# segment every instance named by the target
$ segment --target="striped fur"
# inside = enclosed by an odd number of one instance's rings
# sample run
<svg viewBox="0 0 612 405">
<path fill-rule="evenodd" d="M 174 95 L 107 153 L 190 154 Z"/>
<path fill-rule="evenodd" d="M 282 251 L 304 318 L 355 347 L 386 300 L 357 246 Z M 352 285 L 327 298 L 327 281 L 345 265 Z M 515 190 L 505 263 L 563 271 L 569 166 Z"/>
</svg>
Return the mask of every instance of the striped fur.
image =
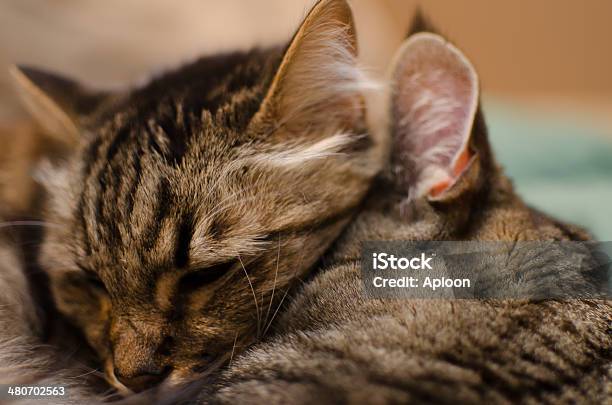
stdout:
<svg viewBox="0 0 612 405">
<path fill-rule="evenodd" d="M 210 56 L 154 79 L 142 87 L 115 94 L 100 92 L 36 69 L 20 68 L 18 76 L 26 94 L 39 109 L 52 104 L 51 115 L 63 110 L 62 119 L 72 119 L 80 138 L 73 154 L 67 161 L 44 164 L 38 174 L 49 196 L 45 221 L 55 225 L 47 230 L 39 259 L 50 279 L 52 295 L 59 311 L 75 325 L 94 349 L 110 383 L 121 391 L 141 390 L 162 381 L 170 387 L 222 363 L 268 331 L 276 307 L 293 284 L 306 275 L 351 218 L 380 166 L 379 142 L 365 131 L 364 92 L 373 87 L 356 65 L 356 38 L 350 9 L 344 0 L 323 0 L 314 7 L 286 49 L 277 48 Z M 46 95 L 40 103 L 34 99 L 41 94 Z"/>
<path fill-rule="evenodd" d="M 275 336 L 236 359 L 200 397 L 201 402 L 219 404 L 310 404 L 483 403 L 594 403 L 609 403 L 612 387 L 612 303 L 608 300 L 529 301 L 525 300 L 454 300 L 366 299 L 361 278 L 361 247 L 363 242 L 376 240 L 449 241 L 514 241 L 587 240 L 589 235 L 578 228 L 558 222 L 526 206 L 496 163 L 489 146 L 482 113 L 477 109 L 472 121 L 466 123 L 471 129 L 467 139 L 473 159 L 446 191 L 435 197 L 412 192 L 419 182 L 406 182 L 406 173 L 414 175 L 413 161 L 421 156 L 401 158 L 415 152 L 403 137 L 419 134 L 405 133 L 400 107 L 393 104 L 391 108 L 391 135 L 394 148 L 390 164 L 372 190 L 363 208 L 326 257 L 321 271 L 297 293 L 277 324 Z M 559 281 L 578 286 L 587 285 L 594 291 L 608 280 L 592 280 L 592 275 L 566 268 Z M 535 272 L 561 271 L 557 269 L 543 269 L 537 263 L 532 265 Z M 449 49 L 444 40 L 431 54 Z M 511 262 L 511 257 L 503 257 L 501 263 Z M 401 79 L 394 81 L 396 86 L 403 86 Z M 419 93 L 411 97 L 419 102 Z M 391 89 L 395 95 L 402 89 Z M 432 108 L 439 107 L 433 99 Z"/>
<path fill-rule="evenodd" d="M 419 403 L 494 402 L 603 403 L 610 395 L 610 303 L 599 301 L 549 302 L 536 303 L 512 302 L 364 301 L 358 265 L 361 241 L 393 239 L 440 240 L 581 240 L 588 237 L 582 230 L 557 222 L 525 206 L 495 164 L 488 146 L 482 114 L 477 113 L 471 139 L 480 159 L 444 199 L 411 198 L 391 167 L 380 178 L 357 216 L 324 259 L 324 268 L 297 293 L 274 327 L 275 335 L 241 356 L 238 352 L 250 341 L 225 333 L 233 340 L 232 361 L 215 384 L 205 385 L 195 403 Z M 334 174 L 369 143 L 345 144 L 346 128 L 333 128 L 327 142 L 309 133 L 303 144 L 298 139 L 266 149 L 255 139 L 232 157 L 255 163 L 251 180 L 259 195 L 237 181 L 246 176 L 232 158 L 223 171 L 215 159 L 203 159 L 210 152 L 215 158 L 216 142 L 200 149 L 178 148 L 178 160 L 162 123 L 140 124 L 121 135 L 119 131 L 129 119 L 118 111 L 104 117 L 105 126 L 87 134 L 78 156 L 69 164 L 48 168 L 42 176 L 54 197 L 49 216 L 60 225 L 47 235 L 45 257 L 59 303 L 69 315 L 71 299 L 81 313 L 73 316 L 102 356 L 108 352 L 100 343 L 111 328 L 131 334 L 120 348 L 138 364 L 150 351 L 133 332 L 140 332 L 154 342 L 168 331 L 164 313 L 178 310 L 179 315 L 197 300 L 211 301 L 205 292 L 189 291 L 190 300 L 174 300 L 173 288 L 182 277 L 180 264 L 231 271 L 219 273 L 234 295 L 214 291 L 225 306 L 217 309 L 221 315 L 258 314 L 273 320 L 284 302 L 298 262 L 315 249 L 299 237 L 301 229 L 321 239 L 321 230 L 336 223 L 344 211 L 326 199 L 326 206 L 310 199 L 315 193 L 307 179 L 315 177 L 317 189 L 323 187 L 319 170 Z M 48 375 L 58 354 L 40 351 L 36 338 L 0 346 L 3 361 L 8 353 L 36 353 L 32 362 L 13 357 L 7 368 L 21 376 Z M 271 234 L 253 224 L 237 229 L 263 203 L 277 211 L 259 219 L 276 225 L 278 213 L 292 212 L 293 223 Z M 189 169 L 195 160 L 207 162 L 216 169 L 202 192 Z M 128 398 L 127 403 L 167 403 L 196 396 L 191 389 L 181 397 L 156 396 L 155 391 Z M 221 216 L 220 202 L 237 200 L 234 194 L 260 202 Z M 278 189 L 299 187 L 303 203 L 299 207 L 286 200 L 276 206 Z M 178 338 L 173 341 L 161 340 L 177 362 L 192 365 Z M 226 267 L 209 267 L 212 252 L 227 260 L 238 248 L 249 253 Z M 229 328 L 221 318 L 184 326 L 201 332 Z M 86 272 L 114 287 L 110 298 L 94 288 L 97 281 L 83 279 Z M 44 383 L 76 383 L 69 366 Z M 94 403 L 85 386 L 75 386 L 71 402 Z M 238 122 L 219 112 L 206 117 L 206 124 Z M 350 176 L 343 176 L 332 195 L 344 199 Z M 367 159 L 356 159 L 349 172 L 364 177 Z M 210 347 L 178 327 L 191 347 Z M 97 258 L 96 266 L 77 268 L 77 260 L 85 256 Z M 154 103 L 162 107 L 174 106 L 173 124 L 184 110 L 179 104 Z M 254 269 L 268 269 L 274 280 L 262 280 Z M 330 207 L 337 215 L 326 218 L 320 214 Z M 274 185 L 265 180 L 271 170 L 276 174 Z M 219 161 L 226 153 L 225 144 L 219 151 Z M 123 215 L 135 220 L 126 227 Z M 137 147 L 141 153 L 131 154 L 128 147 Z M 221 183 L 229 190 L 212 191 Z M 151 99 L 163 100 L 164 90 Z M 184 203 L 205 200 L 201 206 Z M 142 173 L 133 170 L 138 160 Z M 137 184 L 132 194 L 127 184 Z M 96 199 L 102 189 L 106 199 Z"/>
</svg>

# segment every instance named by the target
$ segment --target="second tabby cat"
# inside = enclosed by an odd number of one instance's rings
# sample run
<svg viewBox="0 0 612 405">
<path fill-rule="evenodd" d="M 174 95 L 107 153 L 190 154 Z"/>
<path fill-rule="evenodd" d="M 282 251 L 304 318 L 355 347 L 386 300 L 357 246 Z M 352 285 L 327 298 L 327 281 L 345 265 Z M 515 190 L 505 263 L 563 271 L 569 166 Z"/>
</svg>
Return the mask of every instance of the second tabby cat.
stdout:
<svg viewBox="0 0 612 405">
<path fill-rule="evenodd" d="M 390 110 L 393 151 L 391 163 L 371 192 L 365 206 L 335 246 L 322 271 L 301 290 L 279 321 L 277 336 L 236 359 L 214 388 L 207 389 L 200 399 L 204 403 L 354 404 L 371 403 L 604 403 L 609 397 L 610 367 L 612 363 L 611 302 L 604 300 L 531 301 L 525 300 L 468 300 L 366 299 L 361 278 L 361 242 L 376 240 L 577 241 L 588 239 L 588 234 L 579 228 L 559 222 L 525 205 L 496 163 L 487 140 L 487 132 L 479 105 L 479 84 L 475 70 L 465 56 L 444 38 L 429 32 L 418 32 L 407 40 L 397 54 L 392 73 L 393 85 Z M 591 273 L 568 269 L 569 274 L 558 274 L 558 278 L 569 279 L 580 287 L 605 285 L 606 280 L 594 280 Z M 560 271 L 537 263 L 522 262 L 535 273 Z M 516 263 L 514 256 L 500 257 L 500 266 Z M 420 23 L 414 31 L 424 29 Z"/>
</svg>

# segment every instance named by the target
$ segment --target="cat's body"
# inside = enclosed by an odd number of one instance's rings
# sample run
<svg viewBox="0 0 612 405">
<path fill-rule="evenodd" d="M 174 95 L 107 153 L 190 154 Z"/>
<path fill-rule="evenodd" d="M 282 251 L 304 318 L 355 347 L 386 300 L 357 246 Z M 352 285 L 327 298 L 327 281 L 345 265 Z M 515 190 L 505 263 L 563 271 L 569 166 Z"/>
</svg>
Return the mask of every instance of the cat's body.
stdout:
<svg viewBox="0 0 612 405">
<path fill-rule="evenodd" d="M 82 359 L 75 356 L 76 352 L 69 342 L 78 343 L 73 337 L 63 342 L 62 346 L 51 345 L 44 337 L 49 331 L 44 329 L 47 324 L 37 298 L 33 294 L 33 285 L 28 281 L 27 260 L 24 256 L 23 241 L 20 237 L 19 226 L 9 226 L 11 222 L 0 222 L 8 227 L 0 230 L 0 303 L 0 381 L 5 384 L 14 386 L 32 384 L 50 386 L 64 386 L 72 395 L 48 402 L 68 404 L 81 404 L 85 398 L 93 399 L 98 397 L 101 378 Z M 25 399 L 15 398 L 11 403 L 30 403 Z"/>
<path fill-rule="evenodd" d="M 217 386 L 217 393 L 208 392 L 202 398 L 203 402 L 223 403 L 425 403 L 603 403 L 610 398 L 612 353 L 612 306 L 608 300 L 579 300 L 532 302 L 525 300 L 508 301 L 375 299 L 365 298 L 361 268 L 361 242 L 373 240 L 455 240 L 466 235 L 451 234 L 424 218 L 408 221 L 401 215 L 398 201 L 392 204 L 391 197 L 375 190 L 367 207 L 351 225 L 338 243 L 322 271 L 299 292 L 279 321 L 277 335 L 234 361 Z M 474 233 L 468 233 L 471 240 L 492 240 L 511 230 L 516 238 L 553 239 L 566 240 L 573 237 L 575 231 L 559 226 L 529 210 L 517 199 L 499 190 L 489 197 L 486 212 L 477 213 L 492 221 Z M 511 191 L 506 179 L 495 179 L 505 184 L 505 191 Z"/>
<path fill-rule="evenodd" d="M 496 163 L 488 144 L 486 127 L 478 105 L 479 92 L 476 73 L 464 55 L 440 36 L 420 32 L 419 21 L 413 34 L 398 52 L 392 73 L 391 115 L 390 130 L 393 145 L 390 164 L 372 190 L 364 206 L 324 261 L 323 270 L 298 293 L 279 322 L 277 336 L 235 360 L 214 388 L 201 397 L 204 402 L 221 403 L 547 403 L 604 403 L 610 399 L 612 384 L 612 304 L 607 300 L 498 300 L 382 299 L 366 298 L 362 277 L 362 243 L 369 241 L 581 241 L 590 239 L 586 231 L 561 223 L 525 205 Z M 576 267 L 562 270 L 553 264 L 525 261 L 509 265 L 541 274 L 564 271 L 558 278 L 578 288 L 589 284 L 594 291 L 608 280 L 593 281 L 589 270 L 583 271 Z M 494 265 L 477 271 L 496 272 L 515 260 L 511 249 Z"/>
</svg>

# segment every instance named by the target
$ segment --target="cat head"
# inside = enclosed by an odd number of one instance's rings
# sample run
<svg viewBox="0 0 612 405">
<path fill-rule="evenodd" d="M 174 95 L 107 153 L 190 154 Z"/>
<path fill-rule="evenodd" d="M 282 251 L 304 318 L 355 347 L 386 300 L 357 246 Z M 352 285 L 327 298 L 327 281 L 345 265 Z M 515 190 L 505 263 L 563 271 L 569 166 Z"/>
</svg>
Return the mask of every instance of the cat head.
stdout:
<svg viewBox="0 0 612 405">
<path fill-rule="evenodd" d="M 93 90 L 71 80 L 29 68 L 14 70 L 27 106 L 51 133 L 67 136 L 75 151 L 67 162 L 46 168 L 40 176 L 50 197 L 47 218 L 50 226 L 42 248 L 41 262 L 50 276 L 52 290 L 58 309 L 78 326 L 103 362 L 108 379 L 117 387 L 139 389 L 161 381 L 178 382 L 223 362 L 253 339 L 265 333 L 289 287 L 307 273 L 349 220 L 379 169 L 377 141 L 366 132 L 363 91 L 369 84 L 356 64 L 356 39 L 351 10 L 344 0 L 323 0 L 312 9 L 284 52 L 279 50 L 264 50 L 208 57 L 132 91 L 112 93 Z"/>
<path fill-rule="evenodd" d="M 347 242 L 336 254 L 354 257 L 359 255 L 360 246 L 350 241 L 377 240 L 472 240 L 505 241 L 536 240 L 590 240 L 587 232 L 575 226 L 558 221 L 526 205 L 514 190 L 511 182 L 497 163 L 488 140 L 488 133 L 480 103 L 480 87 L 477 73 L 471 62 L 457 47 L 431 29 L 429 24 L 419 15 L 411 33 L 395 55 L 389 74 L 391 84 L 388 99 L 388 130 L 391 140 L 390 164 L 384 171 L 384 176 L 373 188 L 365 209 L 342 238 Z"/>
</svg>

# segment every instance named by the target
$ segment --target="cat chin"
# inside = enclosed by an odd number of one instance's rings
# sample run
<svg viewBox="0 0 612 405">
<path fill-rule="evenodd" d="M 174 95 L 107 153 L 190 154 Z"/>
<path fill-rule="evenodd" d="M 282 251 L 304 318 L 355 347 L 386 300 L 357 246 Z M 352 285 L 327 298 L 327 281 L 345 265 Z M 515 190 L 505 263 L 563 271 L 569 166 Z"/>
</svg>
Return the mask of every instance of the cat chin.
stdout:
<svg viewBox="0 0 612 405">
<path fill-rule="evenodd" d="M 105 378 L 108 383 L 111 387 L 115 388 L 120 395 L 125 397 L 126 396 L 133 394 L 133 391 L 131 390 L 119 381 L 114 372 L 114 364 L 111 358 L 108 358 L 104 363 Z"/>
<path fill-rule="evenodd" d="M 160 388 L 163 390 L 170 390 L 178 388 L 186 385 L 199 379 L 201 374 L 188 370 L 182 370 L 180 369 L 172 371 L 168 377 L 161 383 Z"/>
<path fill-rule="evenodd" d="M 108 384 L 118 392 L 116 393 L 123 397 L 130 397 L 136 394 L 143 395 L 147 393 L 155 392 L 157 394 L 169 394 L 185 387 L 189 384 L 194 382 L 203 376 L 200 374 L 187 369 L 182 371 L 181 369 L 172 371 L 165 380 L 158 385 L 145 390 L 134 390 L 123 384 L 115 375 L 113 361 L 110 359 L 105 362 L 105 378 Z"/>
</svg>

